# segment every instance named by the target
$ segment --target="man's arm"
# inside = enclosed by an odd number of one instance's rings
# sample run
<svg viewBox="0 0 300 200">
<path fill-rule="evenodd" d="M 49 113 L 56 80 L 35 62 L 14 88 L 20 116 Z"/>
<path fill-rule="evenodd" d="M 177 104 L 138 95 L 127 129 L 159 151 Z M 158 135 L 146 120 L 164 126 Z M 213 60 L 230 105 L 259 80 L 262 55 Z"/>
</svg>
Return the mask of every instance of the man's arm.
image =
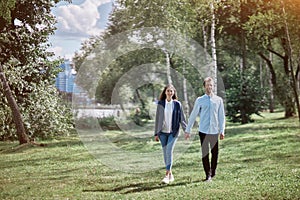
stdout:
<svg viewBox="0 0 300 200">
<path fill-rule="evenodd" d="M 224 106 L 222 98 L 221 97 L 220 104 L 218 112 L 218 121 L 219 127 L 220 139 L 223 140 L 225 136 L 225 115 Z"/>
<path fill-rule="evenodd" d="M 191 130 L 193 126 L 197 116 L 198 116 L 200 111 L 200 107 L 199 98 L 197 98 L 194 104 L 193 110 L 192 111 L 190 115 L 188 120 L 188 124 L 185 132 L 186 134 L 190 134 Z"/>
</svg>

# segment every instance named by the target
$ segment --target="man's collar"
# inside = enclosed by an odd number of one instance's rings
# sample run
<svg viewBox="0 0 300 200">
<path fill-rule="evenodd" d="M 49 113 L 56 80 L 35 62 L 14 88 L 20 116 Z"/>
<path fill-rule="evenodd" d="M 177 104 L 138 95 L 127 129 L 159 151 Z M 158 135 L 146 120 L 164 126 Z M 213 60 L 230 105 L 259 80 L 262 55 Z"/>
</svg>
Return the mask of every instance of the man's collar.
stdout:
<svg viewBox="0 0 300 200">
<path fill-rule="evenodd" d="M 215 96 L 214 93 L 212 93 L 209 95 L 205 93 L 206 96 L 211 97 L 211 98 Z"/>
</svg>

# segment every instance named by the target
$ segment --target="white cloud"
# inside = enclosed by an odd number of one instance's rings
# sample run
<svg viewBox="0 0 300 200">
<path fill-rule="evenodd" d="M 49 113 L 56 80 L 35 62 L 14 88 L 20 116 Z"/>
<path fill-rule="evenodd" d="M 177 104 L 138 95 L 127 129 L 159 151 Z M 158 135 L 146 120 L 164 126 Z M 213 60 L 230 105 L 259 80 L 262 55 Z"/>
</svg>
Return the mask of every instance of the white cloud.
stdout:
<svg viewBox="0 0 300 200">
<path fill-rule="evenodd" d="M 55 53 L 56 57 L 60 56 L 66 58 L 66 57 L 70 58 L 73 56 L 74 52 L 80 50 L 81 42 L 92 36 L 101 34 L 104 30 L 103 24 L 106 24 L 108 15 L 112 8 L 112 4 L 113 0 L 73 0 L 72 4 L 66 3 L 61 3 L 57 4 L 57 7 L 53 8 L 52 13 L 56 16 L 57 22 L 56 26 L 57 28 L 54 35 L 50 36 L 50 42 L 53 46 L 48 50 Z"/>
<path fill-rule="evenodd" d="M 67 51 L 61 46 L 54 46 L 56 47 L 52 47 L 47 50 L 50 52 L 54 52 L 57 58 L 58 57 L 59 57 L 67 59 L 72 60 L 73 55 L 74 57 L 73 53 L 68 53 L 68 51 Z"/>
<path fill-rule="evenodd" d="M 93 35 L 99 34 L 103 31 L 97 25 L 97 21 L 101 19 L 101 15 L 98 11 L 98 7 L 103 4 L 111 2 L 111 0 L 87 0 L 81 4 L 77 5 L 73 4 L 64 5 L 60 6 L 56 9 L 55 14 L 57 17 L 58 22 L 57 26 L 58 30 L 57 32 L 59 35 L 64 34 L 69 34 L 72 36 L 85 36 L 85 37 Z"/>
</svg>

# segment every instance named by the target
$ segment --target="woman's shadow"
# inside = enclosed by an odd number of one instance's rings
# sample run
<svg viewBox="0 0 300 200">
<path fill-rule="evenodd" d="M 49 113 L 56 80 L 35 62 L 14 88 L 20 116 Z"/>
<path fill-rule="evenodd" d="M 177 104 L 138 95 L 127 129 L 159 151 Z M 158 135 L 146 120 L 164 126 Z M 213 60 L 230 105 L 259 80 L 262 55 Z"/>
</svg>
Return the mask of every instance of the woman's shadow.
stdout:
<svg viewBox="0 0 300 200">
<path fill-rule="evenodd" d="M 168 184 L 154 182 L 140 183 L 126 185 L 109 189 L 84 189 L 83 192 L 119 192 L 123 194 L 135 193 L 138 192 L 149 191 L 166 187 L 172 187 L 186 185 L 193 183 L 201 182 L 196 180 L 194 181 L 188 180 L 185 182 L 175 182 Z"/>
</svg>

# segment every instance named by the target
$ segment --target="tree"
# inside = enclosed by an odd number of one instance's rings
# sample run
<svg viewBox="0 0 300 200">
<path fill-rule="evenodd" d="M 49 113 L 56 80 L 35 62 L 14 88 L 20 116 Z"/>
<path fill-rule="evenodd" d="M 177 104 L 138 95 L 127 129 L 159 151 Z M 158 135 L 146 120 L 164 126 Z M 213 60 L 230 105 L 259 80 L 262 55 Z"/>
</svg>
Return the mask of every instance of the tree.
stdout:
<svg viewBox="0 0 300 200">
<path fill-rule="evenodd" d="M 255 84 L 247 84 L 248 78 L 247 76 L 250 68 L 258 64 L 254 60 L 254 53 L 250 51 L 252 45 L 246 31 L 243 27 L 248 20 L 249 16 L 251 16 L 253 12 L 252 8 L 256 6 L 254 1 L 223 1 L 218 1 L 218 6 L 216 7 L 217 29 L 216 36 L 218 52 L 218 62 L 219 68 L 222 68 L 225 80 L 225 88 L 228 90 L 232 84 L 232 76 L 231 75 L 232 69 L 239 70 L 240 74 L 234 73 L 236 75 L 235 80 L 238 84 L 235 89 L 235 93 L 230 92 L 228 95 L 233 95 L 239 90 L 240 99 L 237 105 L 238 109 L 233 110 L 228 110 L 229 113 L 234 112 L 240 119 L 241 123 L 246 123 L 251 122 L 250 118 L 248 115 L 249 111 L 249 107 L 245 106 L 249 103 L 254 103 L 243 97 L 247 97 L 255 93 L 249 93 L 244 89 L 246 88 L 254 91 Z M 256 97 L 251 98 L 261 98 L 260 96 Z M 232 97 L 228 96 L 226 97 L 230 99 Z M 230 105 L 227 109 L 231 109 Z M 228 82 L 230 78 L 231 82 Z"/>
<path fill-rule="evenodd" d="M 2 86 L 0 96 L 5 98 L 1 98 L 0 104 L 1 108 L 0 117 L 7 119 L 1 127 L 1 139 L 9 138 L 14 139 L 15 135 L 13 130 L 17 128 L 17 137 L 20 144 L 29 142 L 28 137 L 46 137 L 54 133 L 62 132 L 71 129 L 71 114 L 65 106 L 61 104 L 54 86 L 54 82 L 56 75 L 59 71 L 58 66 L 61 61 L 57 60 L 51 61 L 47 60 L 54 54 L 47 51 L 48 45 L 48 36 L 54 32 L 55 19 L 50 12 L 51 7 L 59 1 L 39 0 L 24 1 L 18 0 L 10 0 L 5 2 L 1 1 L 0 8 L 0 65 L 2 69 L 1 74 Z M 6 109 L 8 104 L 10 110 Z M 12 118 L 15 120 L 8 120 Z"/>
<path fill-rule="evenodd" d="M 82 47 L 83 52 L 80 54 L 78 53 L 75 58 L 75 64 L 77 68 L 93 49 L 99 42 L 119 33 L 126 32 L 124 31 L 146 27 L 157 27 L 167 29 L 173 29 L 181 31 L 184 30 L 188 33 L 189 25 L 178 17 L 186 17 L 190 13 L 184 10 L 188 4 L 187 1 L 180 1 L 176 0 L 168 1 L 141 1 L 121 0 L 116 2 L 116 5 L 112 13 L 107 31 L 100 37 L 96 41 L 91 38 L 90 42 L 84 43 Z M 166 66 L 166 70 L 165 71 L 170 82 L 172 82 L 168 66 L 174 69 L 178 69 L 179 67 L 174 65 L 177 56 L 167 50 L 157 51 L 152 55 L 148 54 L 154 51 L 150 50 L 141 50 L 133 54 L 128 54 L 124 57 L 122 57 L 122 61 L 112 64 L 110 69 L 102 73 L 101 77 L 105 77 L 104 78 L 99 85 L 97 92 L 97 96 L 103 99 L 106 98 L 110 98 L 114 84 L 122 74 L 126 73 L 132 66 L 136 66 L 150 61 L 162 64 Z M 106 93 L 100 93 L 102 87 L 102 91 Z M 139 59 L 144 57 L 144 60 Z M 102 101 L 106 103 L 109 101 Z"/>
<path fill-rule="evenodd" d="M 264 96 L 264 88 L 259 87 L 259 79 L 257 79 L 258 70 L 251 68 L 245 69 L 245 73 L 242 75 L 239 68 L 238 67 L 234 68 L 234 67 L 230 69 L 230 72 L 227 78 L 227 81 L 229 85 L 228 89 L 226 91 L 226 97 L 227 115 L 230 121 L 235 122 L 239 122 L 243 124 L 255 121 L 251 117 L 253 114 L 260 115 L 260 112 L 264 110 L 266 106 L 266 101 L 262 98 L 253 98 L 256 97 Z M 241 84 L 235 80 L 240 79 L 243 75 L 243 80 L 245 81 L 242 85 L 242 91 L 243 95 L 241 97 L 241 88 L 240 90 Z M 246 113 L 242 113 L 243 110 Z"/>
<path fill-rule="evenodd" d="M 291 36 L 289 28 L 289 23 L 288 25 L 287 19 L 288 15 L 287 15 L 285 7 L 286 7 L 285 3 L 281 0 L 282 10 L 284 18 L 284 24 L 287 41 L 287 50 L 286 50 L 289 57 L 289 67 L 290 75 L 292 80 L 291 82 L 291 86 L 292 86 L 296 102 L 298 113 L 299 123 L 300 121 L 300 106 L 298 93 L 298 89 L 296 79 L 297 81 L 297 76 L 295 76 L 293 64 L 297 62 L 293 62 L 293 49 L 294 51 L 291 41 Z M 299 60 L 300 59 L 300 55 L 298 55 Z M 298 68 L 300 64 L 300 63 L 298 63 Z M 300 9 L 299 10 L 300 12 Z"/>
<path fill-rule="evenodd" d="M 295 22 L 299 20 L 299 1 L 284 1 L 286 8 L 289 12 L 288 18 L 284 16 L 282 10 L 282 1 L 259 0 L 253 1 L 225 1 L 219 1 L 219 8 L 217 14 L 218 23 L 220 28 L 217 37 L 219 52 L 222 50 L 226 52 L 218 56 L 219 64 L 222 64 L 226 75 L 226 71 L 236 64 L 236 56 L 240 58 L 240 67 L 242 75 L 246 69 L 250 68 L 254 65 L 258 68 L 259 64 L 258 61 L 262 58 L 267 64 L 271 77 L 272 85 L 271 92 L 274 88 L 275 97 L 285 109 L 285 116 L 288 117 L 295 115 L 295 103 L 298 98 L 293 88 L 291 76 L 291 71 L 289 66 L 288 43 L 284 19 L 288 19 L 288 25 L 293 27 L 291 36 L 293 34 L 292 44 L 293 48 L 297 48 L 299 43 L 299 25 Z M 240 85 L 241 91 L 240 95 L 244 97 L 243 88 L 245 81 L 241 75 Z M 270 52 L 272 55 L 272 60 L 270 60 Z M 296 53 L 292 56 L 297 58 Z M 257 58 L 258 54 L 261 58 Z M 247 111 L 242 112 L 246 114 Z"/>
<path fill-rule="evenodd" d="M 12 117 L 17 129 L 17 134 L 19 141 L 20 144 L 27 143 L 29 142 L 29 139 L 26 133 L 24 126 L 22 117 L 20 113 L 19 108 L 13 95 L 10 88 L 6 77 L 1 62 L 0 65 L 0 79 L 4 94 L 12 111 Z M 1 16 L 0 20 L 3 24 L 6 22 L 10 22 L 11 18 L 11 14 L 10 10 L 15 7 L 15 1 L 11 0 L 8 1 L 0 3 L 0 9 L 1 7 L 0 14 L 1 12 L 0 18 Z"/>
<path fill-rule="evenodd" d="M 245 28 L 253 39 L 256 45 L 256 51 L 265 61 L 270 70 L 272 83 L 277 97 L 285 109 L 285 117 L 292 117 L 295 113 L 295 103 L 296 101 L 299 116 L 299 102 L 297 82 L 297 75 L 292 72 L 296 71 L 299 66 L 299 43 L 300 39 L 299 33 L 300 29 L 299 24 L 299 14 L 300 10 L 298 6 L 300 2 L 287 0 L 285 1 L 270 1 L 266 0 L 257 5 L 257 12 L 250 17 L 248 22 L 245 24 Z M 272 61 L 265 55 L 270 53 L 274 55 Z M 290 51 L 293 49 L 297 51 Z"/>
</svg>

